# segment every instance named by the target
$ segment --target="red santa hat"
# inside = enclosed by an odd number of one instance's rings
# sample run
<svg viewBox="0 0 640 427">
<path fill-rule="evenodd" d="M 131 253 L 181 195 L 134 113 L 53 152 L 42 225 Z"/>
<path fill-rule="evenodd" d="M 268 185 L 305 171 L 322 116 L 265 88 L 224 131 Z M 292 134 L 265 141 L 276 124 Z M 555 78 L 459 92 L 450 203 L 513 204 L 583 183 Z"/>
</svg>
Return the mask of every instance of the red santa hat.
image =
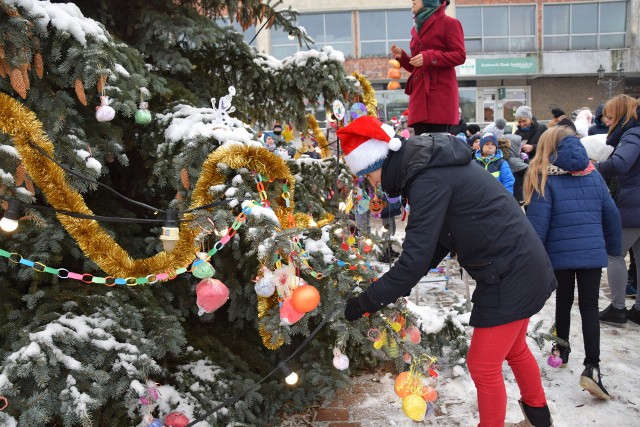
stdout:
<svg viewBox="0 0 640 427">
<path fill-rule="evenodd" d="M 401 148 L 401 143 L 400 139 L 395 137 L 395 133 L 392 127 L 382 123 L 378 120 L 370 116 L 361 116 L 353 121 L 348 125 L 338 130 L 337 135 L 340 139 L 340 143 L 344 153 L 344 158 L 347 165 L 355 175 L 361 176 L 381 168 L 389 150 L 397 151 Z"/>
</svg>

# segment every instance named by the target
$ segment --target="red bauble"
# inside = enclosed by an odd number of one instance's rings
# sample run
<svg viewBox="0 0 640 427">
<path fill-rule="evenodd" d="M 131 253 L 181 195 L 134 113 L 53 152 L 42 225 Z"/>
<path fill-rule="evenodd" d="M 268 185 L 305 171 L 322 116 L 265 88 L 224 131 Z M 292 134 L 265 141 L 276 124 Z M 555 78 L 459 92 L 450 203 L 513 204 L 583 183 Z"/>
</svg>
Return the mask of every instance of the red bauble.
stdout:
<svg viewBox="0 0 640 427">
<path fill-rule="evenodd" d="M 197 304 L 200 309 L 205 312 L 210 313 L 216 310 L 226 303 L 229 297 L 229 290 L 223 283 L 216 279 L 206 278 L 199 282 L 196 288 Z"/>
<path fill-rule="evenodd" d="M 320 295 L 317 289 L 310 285 L 304 285 L 296 288 L 292 293 L 291 302 L 294 309 L 299 312 L 305 313 L 313 311 L 318 305 L 320 301 Z"/>
<path fill-rule="evenodd" d="M 189 419 L 181 412 L 171 412 L 165 416 L 164 421 L 164 425 L 167 427 L 184 427 L 190 423 Z"/>
</svg>

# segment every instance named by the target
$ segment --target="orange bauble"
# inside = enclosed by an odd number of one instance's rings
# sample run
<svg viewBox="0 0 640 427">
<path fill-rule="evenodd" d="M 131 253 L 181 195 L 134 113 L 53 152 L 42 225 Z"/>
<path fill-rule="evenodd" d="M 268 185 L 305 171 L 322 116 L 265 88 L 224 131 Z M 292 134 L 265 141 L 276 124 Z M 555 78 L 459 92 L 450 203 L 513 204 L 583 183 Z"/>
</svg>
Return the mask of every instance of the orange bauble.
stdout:
<svg viewBox="0 0 640 427">
<path fill-rule="evenodd" d="M 399 79 L 401 78 L 401 74 L 399 69 L 395 68 L 393 68 L 388 70 L 388 74 L 387 77 L 393 79 Z"/>
<path fill-rule="evenodd" d="M 432 402 L 436 400 L 438 395 L 436 390 L 433 388 L 429 386 L 424 386 L 422 389 L 420 394 L 423 399 L 427 402 Z"/>
<path fill-rule="evenodd" d="M 409 371 L 406 371 L 399 374 L 395 380 L 394 391 L 400 398 L 404 398 L 410 394 L 413 394 L 412 389 L 416 388 L 417 384 L 417 378 L 412 375 L 411 376 Z"/>
<path fill-rule="evenodd" d="M 395 68 L 400 68 L 401 66 L 401 64 L 396 59 L 392 59 L 388 61 L 389 65 L 390 65 Z"/>
<path fill-rule="evenodd" d="M 389 82 L 387 88 L 389 90 L 396 90 L 401 88 L 401 86 L 399 82 L 394 80 Z"/>
<path fill-rule="evenodd" d="M 313 311 L 318 305 L 320 301 L 320 295 L 317 289 L 310 285 L 304 285 L 296 288 L 293 292 L 291 298 L 291 302 L 294 309 L 299 312 L 305 313 Z"/>
</svg>

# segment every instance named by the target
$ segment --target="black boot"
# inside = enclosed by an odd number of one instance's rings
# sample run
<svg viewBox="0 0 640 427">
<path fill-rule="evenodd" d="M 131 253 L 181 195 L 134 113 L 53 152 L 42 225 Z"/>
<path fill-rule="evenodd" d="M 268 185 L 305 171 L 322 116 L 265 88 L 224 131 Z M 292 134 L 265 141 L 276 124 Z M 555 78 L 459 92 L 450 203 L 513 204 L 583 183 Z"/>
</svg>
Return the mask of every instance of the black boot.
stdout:
<svg viewBox="0 0 640 427">
<path fill-rule="evenodd" d="M 599 320 L 603 322 L 611 323 L 616 324 L 627 324 L 627 313 L 626 309 L 620 309 L 614 308 L 611 303 L 607 308 L 599 313 Z"/>
<path fill-rule="evenodd" d="M 584 370 L 581 375 L 580 380 L 580 385 L 592 395 L 600 399 L 606 400 L 610 400 L 610 395 L 604 387 L 601 381 L 601 375 L 598 367 L 590 364 L 586 364 Z"/>
<path fill-rule="evenodd" d="M 640 310 L 636 310 L 635 305 L 632 308 L 627 311 L 627 318 L 632 321 L 638 324 L 640 324 Z"/>
<path fill-rule="evenodd" d="M 532 407 L 520 400 L 519 402 L 523 413 L 525 416 L 525 421 L 531 425 L 535 427 L 552 427 L 553 424 L 548 406 L 546 405 L 543 407 Z"/>
<path fill-rule="evenodd" d="M 562 365 L 559 367 L 565 368 L 568 362 L 569 354 L 571 350 L 570 346 L 563 346 L 558 343 L 554 343 L 551 352 L 552 354 L 556 354 L 556 351 L 558 355 L 562 360 Z"/>
</svg>

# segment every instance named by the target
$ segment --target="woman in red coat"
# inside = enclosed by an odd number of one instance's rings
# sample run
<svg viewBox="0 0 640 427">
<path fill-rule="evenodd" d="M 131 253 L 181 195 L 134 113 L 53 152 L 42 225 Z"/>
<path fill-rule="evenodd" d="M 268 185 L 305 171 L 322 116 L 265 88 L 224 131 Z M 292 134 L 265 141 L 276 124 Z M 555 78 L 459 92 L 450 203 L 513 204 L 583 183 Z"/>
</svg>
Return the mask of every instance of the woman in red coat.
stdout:
<svg viewBox="0 0 640 427">
<path fill-rule="evenodd" d="M 459 122 L 459 98 L 455 67 L 464 63 L 466 58 L 463 29 L 459 21 L 445 14 L 445 8 L 449 4 L 449 0 L 412 0 L 412 11 L 414 15 L 415 25 L 411 30 L 412 38 L 410 43 L 411 57 L 402 49 L 393 44 L 390 52 L 400 63 L 402 67 L 411 73 L 406 85 L 405 92 L 409 97 L 409 110 L 408 125 L 414 128 L 415 134 L 434 132 L 446 132 Z"/>
</svg>

